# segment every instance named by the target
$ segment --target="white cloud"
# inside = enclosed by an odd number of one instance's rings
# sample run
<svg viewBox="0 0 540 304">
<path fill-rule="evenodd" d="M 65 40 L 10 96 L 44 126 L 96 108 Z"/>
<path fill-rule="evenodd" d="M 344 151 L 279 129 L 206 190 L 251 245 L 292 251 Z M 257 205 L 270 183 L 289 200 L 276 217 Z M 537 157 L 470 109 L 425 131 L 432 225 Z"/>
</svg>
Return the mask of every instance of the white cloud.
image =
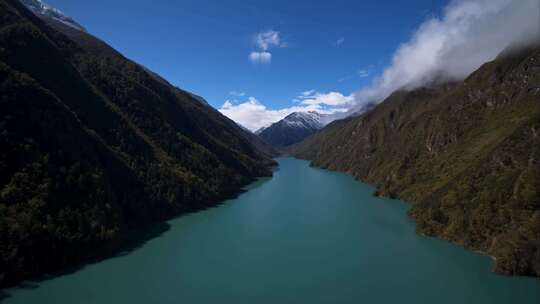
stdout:
<svg viewBox="0 0 540 304">
<path fill-rule="evenodd" d="M 254 51 L 249 54 L 249 58 L 252 63 L 270 63 L 272 58 L 272 54 L 269 52 L 265 51 L 259 52 Z"/>
<path fill-rule="evenodd" d="M 358 106 L 372 101 L 379 102 L 396 90 L 402 88 L 412 89 L 424 85 L 435 78 L 450 79 L 462 79 L 478 68 L 484 63 L 493 59 L 504 49 L 510 45 L 533 37 L 540 38 L 540 20 L 539 16 L 540 4 L 539 0 L 455 0 L 446 7 L 441 18 L 432 18 L 422 23 L 409 41 L 399 46 L 393 56 L 391 65 L 385 69 L 381 75 L 375 79 L 371 85 L 357 92 L 355 99 Z"/>
<path fill-rule="evenodd" d="M 345 39 L 344 37 L 341 37 L 334 42 L 335 46 L 339 46 L 338 47 L 342 45 L 344 43 Z"/>
<path fill-rule="evenodd" d="M 242 91 L 238 91 L 232 90 L 234 91 L 230 91 L 229 94 L 230 95 L 240 97 L 242 97 L 246 95 L 246 93 Z"/>
<path fill-rule="evenodd" d="M 301 96 L 304 97 L 311 96 L 316 93 L 318 93 L 314 90 L 310 90 L 302 92 Z"/>
<path fill-rule="evenodd" d="M 370 71 L 365 69 L 361 69 L 363 70 L 359 70 L 357 74 L 358 74 L 358 76 L 362 78 L 369 77 L 370 75 Z"/>
<path fill-rule="evenodd" d="M 256 33 L 255 40 L 257 46 L 262 50 L 266 51 L 272 47 L 281 46 L 285 46 L 281 43 L 280 32 L 279 32 L 271 30 L 268 31 Z"/>
<path fill-rule="evenodd" d="M 256 34 L 254 39 L 256 47 L 260 49 L 257 51 L 253 51 L 249 54 L 249 58 L 251 62 L 256 63 L 271 63 L 272 55 L 269 50 L 275 47 L 286 47 L 286 43 L 283 42 L 278 31 L 268 30 L 269 31 L 260 32 Z"/>
<path fill-rule="evenodd" d="M 316 111 L 323 114 L 329 114 L 345 112 L 347 109 L 343 107 L 328 107 L 321 104 L 303 104 L 275 110 L 273 109 L 269 109 L 254 97 L 249 97 L 246 101 L 235 104 L 228 100 L 223 104 L 219 110 L 221 113 L 250 130 L 255 131 L 261 128 L 269 125 L 282 119 L 293 112 L 299 112 Z"/>
<path fill-rule="evenodd" d="M 301 95 L 297 97 L 297 100 L 300 100 L 301 104 L 306 105 L 316 105 L 333 106 L 331 107 L 340 106 L 346 106 L 351 104 L 354 100 L 354 96 L 350 95 L 346 96 L 338 92 L 320 93 L 314 90 L 310 90 L 302 93 Z"/>
<path fill-rule="evenodd" d="M 342 82 L 350 80 L 357 77 L 361 78 L 365 78 L 370 76 L 371 74 L 371 67 L 372 69 L 371 65 L 369 68 L 365 69 L 361 69 L 356 72 L 356 73 L 345 76 L 338 79 L 338 82 Z"/>
</svg>

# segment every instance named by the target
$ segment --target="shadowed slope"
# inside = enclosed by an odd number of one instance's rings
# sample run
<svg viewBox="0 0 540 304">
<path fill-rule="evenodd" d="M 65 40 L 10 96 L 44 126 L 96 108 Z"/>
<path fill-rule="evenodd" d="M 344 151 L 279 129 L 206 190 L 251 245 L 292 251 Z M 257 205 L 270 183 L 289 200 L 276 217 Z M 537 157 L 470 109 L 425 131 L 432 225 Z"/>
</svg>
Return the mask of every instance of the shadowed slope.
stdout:
<svg viewBox="0 0 540 304">
<path fill-rule="evenodd" d="M 16 283 L 24 278 L 56 270 L 84 259 L 108 252 L 121 246 L 127 231 L 146 223 L 211 205 L 238 192 L 242 186 L 258 177 L 272 174 L 269 168 L 274 162 L 268 157 L 272 150 L 259 142 L 254 143 L 251 136 L 217 111 L 199 101 L 190 94 L 174 87 L 154 73 L 127 59 L 99 40 L 85 33 L 64 25 L 67 35 L 49 26 L 15 0 L 0 0 L 0 109 L 0 256 L 0 286 Z M 78 34 L 79 39 L 71 35 L 68 30 Z"/>
</svg>

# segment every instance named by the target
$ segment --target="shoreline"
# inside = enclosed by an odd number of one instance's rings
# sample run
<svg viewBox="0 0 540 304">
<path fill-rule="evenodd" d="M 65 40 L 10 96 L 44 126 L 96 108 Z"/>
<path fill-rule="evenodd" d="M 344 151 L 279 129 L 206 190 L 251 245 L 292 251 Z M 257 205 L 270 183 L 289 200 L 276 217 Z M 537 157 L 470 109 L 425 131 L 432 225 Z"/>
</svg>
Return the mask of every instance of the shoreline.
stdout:
<svg viewBox="0 0 540 304">
<path fill-rule="evenodd" d="M 428 237 L 432 237 L 437 239 L 446 241 L 454 245 L 457 245 L 469 251 L 471 251 L 490 258 L 493 264 L 491 268 L 491 272 L 501 275 L 517 277 L 524 277 L 540 279 L 540 277 L 532 275 L 517 273 L 511 273 L 507 272 L 497 271 L 497 257 L 487 253 L 481 250 L 472 248 L 458 242 L 436 235 L 430 235 L 423 233 L 417 231 L 416 234 L 422 236 Z M 324 167 L 319 166 L 314 164 L 313 160 L 309 159 L 302 158 L 291 155 L 291 157 L 298 159 L 305 160 L 310 162 L 310 166 L 326 170 L 335 172 L 339 172 L 350 175 L 352 177 L 356 180 L 369 185 L 375 189 L 373 196 L 378 197 L 389 199 L 400 199 L 399 196 L 388 196 L 383 194 L 382 195 L 377 186 L 370 183 L 357 177 L 349 172 L 345 171 L 338 170 L 334 170 Z M 416 227 L 417 223 L 416 218 L 412 214 L 407 216 L 412 219 Z M 404 200 L 402 201 L 412 206 L 414 203 Z"/>
</svg>

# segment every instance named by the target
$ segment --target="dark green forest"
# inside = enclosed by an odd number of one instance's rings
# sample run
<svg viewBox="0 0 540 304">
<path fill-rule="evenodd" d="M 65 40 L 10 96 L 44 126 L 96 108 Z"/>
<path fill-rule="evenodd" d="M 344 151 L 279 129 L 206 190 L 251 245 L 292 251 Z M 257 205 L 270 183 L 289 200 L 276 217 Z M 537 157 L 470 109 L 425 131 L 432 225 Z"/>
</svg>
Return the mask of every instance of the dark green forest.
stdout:
<svg viewBox="0 0 540 304">
<path fill-rule="evenodd" d="M 495 270 L 500 273 L 540 276 L 540 46 L 520 50 L 508 49 L 492 62 L 487 63 L 462 82 L 439 83 L 413 90 L 402 90 L 394 93 L 374 109 L 360 116 L 336 122 L 286 152 L 311 161 L 314 166 L 347 172 L 377 187 L 376 195 L 403 199 L 413 204 L 409 214 L 417 223 L 417 233 L 443 238 L 496 257 Z"/>
<path fill-rule="evenodd" d="M 181 213 L 208 207 L 239 192 L 242 187 L 257 177 L 270 175 L 273 164 L 272 149 L 209 106 L 188 93 L 171 85 L 160 77 L 126 58 L 95 37 L 83 32 L 76 32 L 60 23 L 56 24 L 39 19 L 15 0 L 0 0 L 0 286 L 15 284 L 23 279 L 57 270 L 120 248 L 130 231 L 155 221 L 170 218 Z"/>
</svg>

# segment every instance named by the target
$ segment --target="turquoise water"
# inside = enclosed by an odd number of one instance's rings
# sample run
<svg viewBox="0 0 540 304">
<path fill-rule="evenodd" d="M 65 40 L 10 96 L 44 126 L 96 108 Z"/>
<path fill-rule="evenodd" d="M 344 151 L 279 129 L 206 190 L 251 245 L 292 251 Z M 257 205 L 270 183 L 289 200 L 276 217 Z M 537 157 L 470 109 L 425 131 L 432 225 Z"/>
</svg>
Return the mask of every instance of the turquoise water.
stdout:
<svg viewBox="0 0 540 304">
<path fill-rule="evenodd" d="M 414 224 L 406 217 L 407 205 L 399 201 L 372 197 L 373 188 L 355 181 L 349 175 L 310 168 L 307 162 L 281 157 L 279 169 L 272 178 L 261 180 L 249 186 L 248 191 L 218 207 L 171 220 L 169 230 L 128 254 L 88 265 L 76 272 L 5 291 L 5 304 L 67 303 L 324 303 L 540 303 L 540 280 L 497 275 L 490 272 L 491 259 L 443 241 L 415 235 Z"/>
</svg>

